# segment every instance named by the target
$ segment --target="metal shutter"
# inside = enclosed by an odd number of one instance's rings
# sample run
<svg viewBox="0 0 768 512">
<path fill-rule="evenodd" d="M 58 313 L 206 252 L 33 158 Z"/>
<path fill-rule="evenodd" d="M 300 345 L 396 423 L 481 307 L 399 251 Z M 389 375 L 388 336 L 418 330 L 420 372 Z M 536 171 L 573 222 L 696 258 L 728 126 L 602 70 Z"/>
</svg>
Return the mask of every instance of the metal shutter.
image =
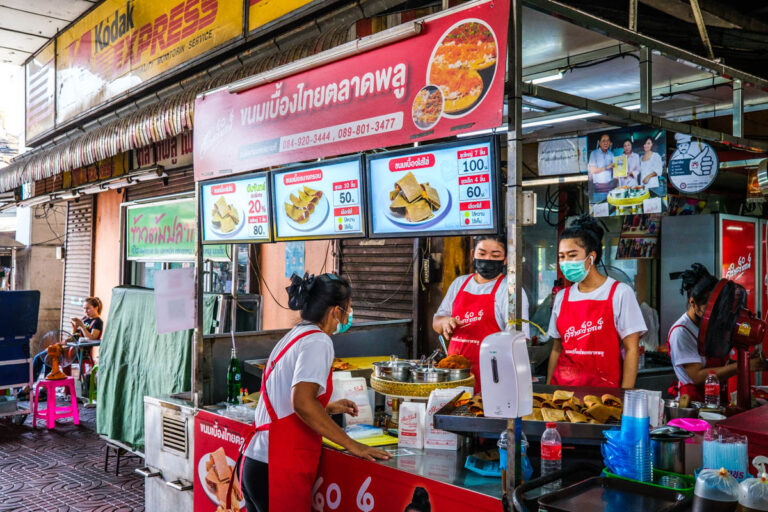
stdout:
<svg viewBox="0 0 768 512">
<path fill-rule="evenodd" d="M 414 239 L 387 239 L 383 240 L 341 240 L 340 273 L 351 282 L 353 290 L 354 318 L 365 321 L 400 319 L 412 319 L 415 311 L 413 302 L 414 264 Z"/>
<path fill-rule="evenodd" d="M 82 306 L 84 299 L 91 295 L 91 276 L 93 229 L 93 218 L 94 203 L 93 196 L 81 196 L 78 202 L 68 201 L 67 206 L 66 234 L 65 249 L 65 267 L 61 324 L 63 331 L 71 331 L 70 318 L 83 316 Z"/>
<path fill-rule="evenodd" d="M 126 192 L 127 196 L 127 201 L 133 201 L 188 192 L 194 192 L 195 188 L 194 175 L 192 168 L 184 170 L 168 172 L 167 185 L 160 180 L 154 180 L 138 183 L 127 188 Z"/>
</svg>

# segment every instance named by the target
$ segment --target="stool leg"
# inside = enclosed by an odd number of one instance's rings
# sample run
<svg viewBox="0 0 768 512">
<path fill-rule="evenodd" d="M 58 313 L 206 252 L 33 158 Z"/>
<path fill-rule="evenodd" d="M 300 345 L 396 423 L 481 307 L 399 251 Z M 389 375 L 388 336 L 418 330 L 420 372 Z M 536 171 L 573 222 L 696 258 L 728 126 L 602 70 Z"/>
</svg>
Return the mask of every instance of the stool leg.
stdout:
<svg viewBox="0 0 768 512">
<path fill-rule="evenodd" d="M 38 410 L 39 396 L 40 386 L 39 384 L 34 387 L 33 404 L 33 428 L 36 428 L 37 424 L 38 414 Z"/>
<path fill-rule="evenodd" d="M 55 388 L 47 388 L 47 395 L 46 399 L 47 403 L 46 415 L 47 421 L 47 428 L 51 429 L 55 428 L 56 410 L 56 392 Z"/>
<path fill-rule="evenodd" d="M 116 453 L 117 451 L 116 468 L 115 475 L 118 476 L 119 476 L 120 461 L 122 449 L 121 448 L 117 448 Z"/>
<path fill-rule="evenodd" d="M 104 472 L 106 473 L 108 469 L 108 464 L 110 449 L 109 445 L 105 445 L 105 457 Z"/>
<path fill-rule="evenodd" d="M 73 382 L 69 382 L 68 386 L 70 393 L 70 397 L 72 412 L 73 421 L 74 425 L 79 425 L 79 415 L 78 402 L 77 397 L 75 391 L 75 386 Z"/>
</svg>

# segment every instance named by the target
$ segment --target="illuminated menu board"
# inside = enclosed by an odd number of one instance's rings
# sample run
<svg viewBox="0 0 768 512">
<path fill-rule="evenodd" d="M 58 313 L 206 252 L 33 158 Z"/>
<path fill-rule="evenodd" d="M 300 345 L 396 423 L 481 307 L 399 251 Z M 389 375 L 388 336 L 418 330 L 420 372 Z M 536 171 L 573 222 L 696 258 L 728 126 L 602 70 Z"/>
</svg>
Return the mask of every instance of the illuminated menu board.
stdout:
<svg viewBox="0 0 768 512">
<path fill-rule="evenodd" d="M 267 173 L 257 173 L 226 179 L 203 182 L 200 187 L 200 197 L 203 243 L 254 243 L 271 241 L 271 231 L 269 181 Z"/>
<path fill-rule="evenodd" d="M 294 167 L 272 173 L 273 207 L 275 222 L 275 240 L 326 239 L 348 237 L 361 237 L 365 235 L 365 222 L 362 159 L 358 156 L 349 158 L 337 159 L 299 167 Z"/>
<path fill-rule="evenodd" d="M 463 140 L 455 143 L 421 147 L 402 151 L 371 155 L 367 158 L 370 222 L 370 237 L 396 237 L 493 233 L 497 231 L 497 215 L 498 195 L 496 187 L 498 163 L 493 138 Z"/>
</svg>

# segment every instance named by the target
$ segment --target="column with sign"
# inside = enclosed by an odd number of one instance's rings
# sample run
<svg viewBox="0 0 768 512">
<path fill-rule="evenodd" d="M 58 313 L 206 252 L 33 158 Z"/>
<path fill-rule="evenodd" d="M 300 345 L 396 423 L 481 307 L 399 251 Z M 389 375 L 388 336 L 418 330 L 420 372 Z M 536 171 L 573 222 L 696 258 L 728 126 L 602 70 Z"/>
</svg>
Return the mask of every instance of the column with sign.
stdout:
<svg viewBox="0 0 768 512">
<path fill-rule="evenodd" d="M 360 195 L 360 191 L 359 180 L 353 179 L 333 183 L 333 200 L 335 223 L 335 230 L 340 233 L 351 232 L 359 232 L 361 228 Z"/>
<path fill-rule="evenodd" d="M 477 147 L 479 148 L 463 149 L 457 152 L 459 188 L 459 194 L 461 223 L 468 228 L 490 226 L 493 222 L 490 179 L 491 166 L 489 159 L 489 151 L 487 147 Z"/>
</svg>

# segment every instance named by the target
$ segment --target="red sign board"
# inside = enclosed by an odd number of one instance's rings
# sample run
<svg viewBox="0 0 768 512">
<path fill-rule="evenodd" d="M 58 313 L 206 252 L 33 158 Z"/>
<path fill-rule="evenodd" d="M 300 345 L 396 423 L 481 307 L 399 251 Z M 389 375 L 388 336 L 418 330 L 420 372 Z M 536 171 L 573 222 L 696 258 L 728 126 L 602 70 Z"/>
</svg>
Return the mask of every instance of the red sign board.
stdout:
<svg viewBox="0 0 768 512">
<path fill-rule="evenodd" d="M 434 476 L 428 478 L 419 476 L 408 470 L 408 464 L 412 462 L 406 454 L 401 461 L 396 459 L 401 470 L 378 463 L 368 461 L 330 449 L 323 449 L 318 476 L 313 488 L 312 512 L 338 511 L 349 512 L 396 511 L 407 510 L 407 506 L 412 503 L 416 489 L 420 488 L 419 496 L 429 500 L 431 511 L 454 511 L 463 510 L 499 512 L 502 508 L 500 500 L 484 494 L 446 483 L 440 480 L 452 480 L 451 473 L 455 471 L 455 453 L 441 453 L 437 449 L 429 455 L 430 468 L 421 469 Z"/>
<path fill-rule="evenodd" d="M 231 93 L 225 88 L 197 98 L 195 108 L 194 153 L 195 179 L 199 181 L 223 175 L 294 162 L 434 139 L 500 126 L 502 122 L 509 0 L 487 0 L 425 18 L 419 35 L 240 93 Z"/>
<path fill-rule="evenodd" d="M 756 225 L 754 221 L 744 221 L 723 219 L 722 224 L 722 248 L 721 277 L 735 282 L 743 286 L 748 292 L 747 306 L 751 311 L 756 311 L 756 295 L 757 289 L 756 274 L 757 257 L 755 249 Z"/>
<path fill-rule="evenodd" d="M 228 474 L 230 478 L 239 454 L 239 448 L 243 441 L 248 425 L 238 421 L 205 411 L 201 410 L 195 415 L 194 434 L 194 512 L 215 512 L 224 508 L 227 486 L 225 481 Z M 246 510 L 244 501 L 239 499 L 239 510 L 243 512 Z M 238 489 L 236 491 L 238 498 L 242 498 Z"/>
</svg>

